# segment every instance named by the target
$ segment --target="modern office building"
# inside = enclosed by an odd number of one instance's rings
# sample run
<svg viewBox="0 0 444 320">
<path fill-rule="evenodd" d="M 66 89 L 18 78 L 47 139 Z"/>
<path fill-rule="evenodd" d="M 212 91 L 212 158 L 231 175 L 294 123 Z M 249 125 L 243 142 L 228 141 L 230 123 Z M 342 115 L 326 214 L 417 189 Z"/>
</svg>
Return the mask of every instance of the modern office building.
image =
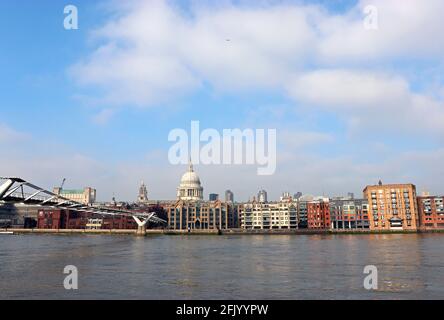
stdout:
<svg viewBox="0 0 444 320">
<path fill-rule="evenodd" d="M 268 202 L 267 193 L 265 190 L 260 190 L 258 193 L 257 197 L 257 201 L 260 203 L 266 203 Z"/>
<path fill-rule="evenodd" d="M 232 191 L 230 190 L 226 190 L 225 195 L 225 201 L 228 202 L 229 202 L 233 203 L 234 201 L 234 195 Z"/>
<path fill-rule="evenodd" d="M 236 204 L 232 202 L 225 202 L 231 206 L 232 213 L 229 216 L 229 224 L 231 228 L 240 228 L 239 208 L 241 206 L 238 204 Z"/>
<path fill-rule="evenodd" d="M 209 195 L 209 201 L 215 201 L 219 200 L 219 194 L 211 193 Z"/>
<path fill-rule="evenodd" d="M 417 230 L 418 224 L 418 216 L 416 192 L 416 187 L 412 184 L 384 184 L 380 181 L 378 185 L 374 185 L 368 186 L 363 190 L 364 196 L 368 201 L 370 213 L 369 214 L 370 230 Z"/>
<path fill-rule="evenodd" d="M 239 211 L 240 227 L 243 229 L 297 229 L 298 227 L 297 205 L 292 202 L 273 202 L 265 203 L 253 201 L 253 202 L 243 204 L 239 206 Z"/>
<path fill-rule="evenodd" d="M 444 196 L 436 196 L 424 195 L 417 197 L 418 208 L 419 224 L 419 228 L 423 230 L 431 230 L 444 229 Z"/>
<path fill-rule="evenodd" d="M 309 201 L 308 200 L 304 198 L 300 198 L 297 202 L 298 222 L 298 228 L 300 229 L 304 229 L 308 228 L 308 205 Z"/>
<path fill-rule="evenodd" d="M 369 229 L 370 225 L 369 220 L 368 206 L 368 201 L 363 199 L 355 199 L 350 195 L 346 198 L 339 198 L 331 199 L 329 203 L 331 222 L 331 228 L 335 230 Z"/>
<path fill-rule="evenodd" d="M 82 190 L 66 190 L 60 187 L 55 187 L 52 192 L 70 200 L 78 202 L 84 204 L 88 205 L 92 204 L 96 202 L 96 189 L 90 188 L 92 187 L 87 187 Z"/>
</svg>

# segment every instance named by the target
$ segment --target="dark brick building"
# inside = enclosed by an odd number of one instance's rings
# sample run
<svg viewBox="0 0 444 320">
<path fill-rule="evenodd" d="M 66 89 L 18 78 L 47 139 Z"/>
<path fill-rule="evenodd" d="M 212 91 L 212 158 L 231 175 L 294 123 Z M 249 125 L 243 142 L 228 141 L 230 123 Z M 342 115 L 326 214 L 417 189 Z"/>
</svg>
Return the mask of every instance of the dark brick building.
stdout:
<svg viewBox="0 0 444 320">
<path fill-rule="evenodd" d="M 419 228 L 427 230 L 440 229 L 444 229 L 444 196 L 418 196 L 417 199 L 419 219 Z"/>
</svg>

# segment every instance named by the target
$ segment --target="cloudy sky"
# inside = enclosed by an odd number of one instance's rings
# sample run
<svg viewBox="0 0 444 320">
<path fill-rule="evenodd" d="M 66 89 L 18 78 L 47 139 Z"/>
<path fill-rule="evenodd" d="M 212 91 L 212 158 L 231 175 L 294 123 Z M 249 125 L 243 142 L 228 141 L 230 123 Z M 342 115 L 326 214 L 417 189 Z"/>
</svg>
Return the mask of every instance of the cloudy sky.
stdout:
<svg viewBox="0 0 444 320">
<path fill-rule="evenodd" d="M 171 165 L 168 160 L 168 133 L 177 127 L 189 131 L 191 120 L 199 120 L 201 129 L 277 129 L 277 169 L 273 176 L 257 176 L 257 166 L 221 165 L 196 165 L 206 193 L 223 193 L 225 189 L 233 190 L 237 200 L 245 200 L 264 187 L 274 199 L 284 191 L 336 196 L 351 192 L 361 196 L 364 185 L 376 183 L 380 179 L 388 183 L 413 182 L 422 191 L 444 194 L 444 0 L 415 0 L 211 1 L 85 1 L 71 1 L 79 10 L 79 30 L 65 30 L 63 26 L 65 2 L 51 0 L 0 1 L 0 176 L 20 176 L 40 186 L 51 188 L 66 178 L 66 188 L 97 187 L 99 200 L 109 200 L 114 194 L 118 200 L 135 200 L 140 180 L 146 181 L 151 199 L 173 199 L 185 166 Z M 369 4 L 378 10 L 378 30 L 365 28 L 365 9 Z"/>
</svg>

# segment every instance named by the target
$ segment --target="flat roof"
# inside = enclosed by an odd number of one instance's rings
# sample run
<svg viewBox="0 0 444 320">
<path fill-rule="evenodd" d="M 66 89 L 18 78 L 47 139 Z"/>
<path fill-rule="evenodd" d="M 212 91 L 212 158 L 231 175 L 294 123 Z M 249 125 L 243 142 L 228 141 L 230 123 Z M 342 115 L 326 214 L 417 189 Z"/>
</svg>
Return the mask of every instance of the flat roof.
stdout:
<svg viewBox="0 0 444 320">
<path fill-rule="evenodd" d="M 84 190 L 66 190 L 62 189 L 60 193 L 61 194 L 83 194 L 84 192 Z"/>
</svg>

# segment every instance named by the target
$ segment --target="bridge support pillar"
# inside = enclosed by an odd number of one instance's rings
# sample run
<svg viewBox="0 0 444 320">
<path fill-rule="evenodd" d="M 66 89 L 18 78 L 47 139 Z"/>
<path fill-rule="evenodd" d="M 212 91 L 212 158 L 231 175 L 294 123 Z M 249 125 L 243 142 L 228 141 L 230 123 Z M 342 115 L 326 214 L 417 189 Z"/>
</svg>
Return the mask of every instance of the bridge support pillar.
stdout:
<svg viewBox="0 0 444 320">
<path fill-rule="evenodd" d="M 146 225 L 142 226 L 138 226 L 138 228 L 136 234 L 138 236 L 145 236 L 146 234 Z"/>
<path fill-rule="evenodd" d="M 145 236 L 146 234 L 146 225 L 148 221 L 148 220 L 141 221 L 138 217 L 134 216 L 133 217 L 136 222 L 138 226 L 138 228 L 136 234 L 138 236 Z"/>
</svg>

